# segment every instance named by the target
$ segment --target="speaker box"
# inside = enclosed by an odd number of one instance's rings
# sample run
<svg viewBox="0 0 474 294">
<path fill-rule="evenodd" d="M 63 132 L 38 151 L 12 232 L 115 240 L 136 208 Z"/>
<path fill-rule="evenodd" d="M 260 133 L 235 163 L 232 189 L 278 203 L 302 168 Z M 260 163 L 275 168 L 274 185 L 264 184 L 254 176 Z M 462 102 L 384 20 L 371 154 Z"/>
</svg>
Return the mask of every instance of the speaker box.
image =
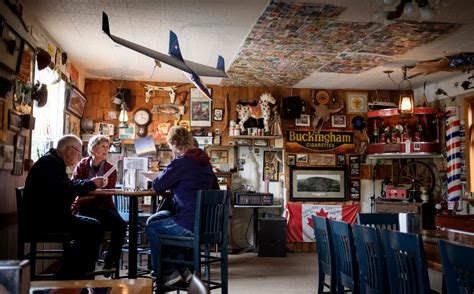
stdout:
<svg viewBox="0 0 474 294">
<path fill-rule="evenodd" d="M 291 96 L 287 97 L 284 97 L 283 100 L 282 111 L 283 109 L 283 117 L 286 119 L 292 119 L 299 118 L 301 114 L 302 105 L 302 101 L 300 97 L 298 96 Z"/>
<path fill-rule="evenodd" d="M 258 257 L 286 257 L 286 249 L 287 245 L 286 240 L 286 219 L 282 217 L 277 216 L 275 217 L 271 217 L 259 218 L 258 229 Z"/>
<path fill-rule="evenodd" d="M 132 95 L 131 89 L 125 88 L 121 88 L 123 89 L 117 89 L 117 91 L 116 96 L 120 97 L 124 97 L 123 98 L 126 104 L 126 110 L 129 111 L 132 109 L 134 109 L 134 104 L 135 100 Z M 120 105 L 119 106 L 118 104 L 117 109 L 120 110 Z"/>
</svg>

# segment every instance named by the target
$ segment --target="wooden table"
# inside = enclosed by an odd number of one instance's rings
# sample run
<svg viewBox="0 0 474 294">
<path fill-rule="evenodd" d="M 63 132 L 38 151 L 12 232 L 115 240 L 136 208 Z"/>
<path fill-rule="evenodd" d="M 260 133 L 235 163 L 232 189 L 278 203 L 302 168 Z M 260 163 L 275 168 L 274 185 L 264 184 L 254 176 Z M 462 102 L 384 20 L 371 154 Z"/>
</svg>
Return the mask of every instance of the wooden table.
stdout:
<svg viewBox="0 0 474 294">
<path fill-rule="evenodd" d="M 139 212 L 138 207 L 138 197 L 151 196 L 153 197 L 152 203 L 156 203 L 156 197 L 159 196 L 169 197 L 171 193 L 167 192 L 143 191 L 128 191 L 117 189 L 97 189 L 97 190 L 89 192 L 88 195 L 93 196 L 109 196 L 118 195 L 122 196 L 129 197 L 129 245 L 128 268 L 128 277 L 131 279 L 137 279 L 137 256 L 138 238 L 137 234 L 138 228 L 138 216 Z M 156 205 L 155 208 L 150 212 L 153 213 L 156 211 Z"/>
<path fill-rule="evenodd" d="M 437 271 L 442 271 L 442 269 L 439 251 L 438 244 L 438 240 L 443 240 L 458 244 L 460 245 L 474 247 L 474 235 L 463 234 L 463 233 L 446 230 L 423 230 L 417 233 L 422 237 L 423 240 L 427 263 L 428 267 L 433 269 Z"/>
<path fill-rule="evenodd" d="M 58 293 L 79 294 L 81 289 L 88 288 L 111 288 L 110 292 L 106 293 L 115 294 L 126 294 L 130 293 L 143 294 L 148 294 L 152 293 L 152 280 L 143 278 L 144 279 L 128 279 L 106 280 L 89 280 L 67 281 L 32 281 L 30 285 L 30 293 L 35 293 L 34 290 L 38 290 L 44 293 L 43 290 L 48 289 L 55 289 L 54 293 Z"/>
</svg>

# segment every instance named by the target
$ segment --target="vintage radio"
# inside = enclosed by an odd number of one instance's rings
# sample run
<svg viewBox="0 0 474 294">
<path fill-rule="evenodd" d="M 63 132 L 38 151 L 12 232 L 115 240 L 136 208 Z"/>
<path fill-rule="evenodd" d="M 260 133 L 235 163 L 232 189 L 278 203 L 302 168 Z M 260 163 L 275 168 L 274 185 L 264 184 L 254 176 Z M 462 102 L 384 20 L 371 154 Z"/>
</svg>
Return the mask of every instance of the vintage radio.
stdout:
<svg viewBox="0 0 474 294">
<path fill-rule="evenodd" d="M 385 189 L 386 194 L 385 197 L 387 198 L 404 199 L 408 198 L 409 194 L 409 188 L 408 188 L 404 186 L 399 186 L 387 185 Z"/>
<path fill-rule="evenodd" d="M 273 194 L 269 193 L 265 193 L 245 192 L 236 192 L 234 195 L 234 205 L 239 205 L 258 206 L 273 205 Z"/>
</svg>

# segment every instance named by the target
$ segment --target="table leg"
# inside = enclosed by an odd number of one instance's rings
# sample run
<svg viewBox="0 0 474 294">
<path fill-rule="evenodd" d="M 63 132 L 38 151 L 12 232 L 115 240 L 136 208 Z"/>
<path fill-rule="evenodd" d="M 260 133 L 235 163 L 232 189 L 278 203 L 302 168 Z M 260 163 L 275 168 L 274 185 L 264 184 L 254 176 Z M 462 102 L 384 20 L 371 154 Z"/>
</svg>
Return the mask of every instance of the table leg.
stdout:
<svg viewBox="0 0 474 294">
<path fill-rule="evenodd" d="M 128 275 L 129 279 L 137 279 L 137 246 L 138 242 L 137 238 L 138 218 L 138 197 L 129 197 L 129 248 L 128 265 L 129 263 L 128 270 Z"/>
<path fill-rule="evenodd" d="M 253 213 L 254 231 L 254 247 L 256 251 L 258 247 L 258 208 L 253 208 Z"/>
</svg>

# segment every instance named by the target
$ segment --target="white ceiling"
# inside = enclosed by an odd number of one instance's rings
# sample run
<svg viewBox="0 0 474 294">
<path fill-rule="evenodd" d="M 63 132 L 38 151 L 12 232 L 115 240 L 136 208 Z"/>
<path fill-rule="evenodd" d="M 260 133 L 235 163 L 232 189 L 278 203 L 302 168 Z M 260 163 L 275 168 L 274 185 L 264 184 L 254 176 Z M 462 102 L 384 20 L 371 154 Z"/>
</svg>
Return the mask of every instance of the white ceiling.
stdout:
<svg viewBox="0 0 474 294">
<path fill-rule="evenodd" d="M 101 30 L 102 10 L 109 15 L 111 33 L 139 44 L 164 53 L 168 51 L 169 30 L 173 30 L 178 36 L 183 56 L 185 59 L 215 67 L 218 54 L 224 56 L 227 70 L 239 53 L 244 41 L 269 3 L 267 0 L 150 0 L 146 1 L 132 0 L 49 0 L 45 1 L 33 0 L 24 0 L 24 12 L 31 18 L 35 18 L 54 39 L 86 77 L 149 81 L 154 68 L 154 61 L 150 58 L 113 43 Z M 396 85 L 382 72 L 387 69 L 395 70 L 392 76 L 398 82 L 401 78 L 400 66 L 418 61 L 428 60 L 460 52 L 474 52 L 474 0 L 430 0 L 430 4 L 434 5 L 440 1 L 440 9 L 431 21 L 463 24 L 460 28 L 448 35 L 442 36 L 429 43 L 413 49 L 385 64 L 357 74 L 326 73 L 316 71 L 296 84 L 295 88 L 380 89 L 395 89 Z M 304 3 L 329 4 L 347 8 L 336 18 L 339 22 L 371 22 L 388 23 L 380 15 L 384 8 L 383 0 L 305 0 Z M 162 68 L 156 69 L 151 80 L 156 81 L 187 83 L 185 76 L 178 70 L 163 64 Z M 414 86 L 419 85 L 425 81 L 435 82 L 460 73 L 441 72 L 427 76 L 420 76 L 413 79 Z M 211 84 L 219 84 L 221 79 L 203 77 L 204 82 Z"/>
</svg>

